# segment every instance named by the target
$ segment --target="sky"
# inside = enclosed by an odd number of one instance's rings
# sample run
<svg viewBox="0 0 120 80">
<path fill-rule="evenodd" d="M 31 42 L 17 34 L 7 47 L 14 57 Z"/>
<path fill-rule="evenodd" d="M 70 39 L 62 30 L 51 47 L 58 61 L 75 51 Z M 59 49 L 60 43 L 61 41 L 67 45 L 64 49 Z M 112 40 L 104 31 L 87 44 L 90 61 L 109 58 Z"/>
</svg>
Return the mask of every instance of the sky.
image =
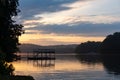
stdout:
<svg viewBox="0 0 120 80">
<path fill-rule="evenodd" d="M 20 6 L 18 7 L 21 11 L 17 17 L 15 17 L 16 21 L 21 24 L 24 25 L 25 34 L 23 34 L 20 38 L 20 43 L 29 43 L 41 45 L 60 45 L 75 44 L 79 44 L 83 42 L 90 41 L 103 41 L 107 35 L 112 34 L 115 32 L 120 32 L 120 4 L 119 6 L 120 0 L 19 0 L 19 2 Z"/>
</svg>

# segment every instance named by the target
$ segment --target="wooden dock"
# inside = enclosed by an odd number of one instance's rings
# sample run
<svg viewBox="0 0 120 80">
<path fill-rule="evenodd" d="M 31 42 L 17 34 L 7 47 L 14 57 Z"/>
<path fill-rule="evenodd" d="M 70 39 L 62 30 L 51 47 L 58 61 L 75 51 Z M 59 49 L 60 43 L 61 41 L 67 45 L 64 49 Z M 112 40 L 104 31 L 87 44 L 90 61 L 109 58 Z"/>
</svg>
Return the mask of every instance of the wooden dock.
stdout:
<svg viewBox="0 0 120 80">
<path fill-rule="evenodd" d="M 55 50 L 53 49 L 38 49 L 33 51 L 33 56 L 29 57 L 29 55 L 27 59 L 30 60 L 55 60 Z"/>
</svg>

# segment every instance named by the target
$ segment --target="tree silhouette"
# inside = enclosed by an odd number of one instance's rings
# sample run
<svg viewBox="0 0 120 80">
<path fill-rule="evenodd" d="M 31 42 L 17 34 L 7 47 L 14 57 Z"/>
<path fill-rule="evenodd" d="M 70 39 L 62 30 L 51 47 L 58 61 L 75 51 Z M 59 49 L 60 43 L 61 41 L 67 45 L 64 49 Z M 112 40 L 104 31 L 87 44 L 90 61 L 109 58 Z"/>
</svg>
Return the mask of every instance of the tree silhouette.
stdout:
<svg viewBox="0 0 120 80">
<path fill-rule="evenodd" d="M 24 33 L 24 30 L 22 28 L 24 27 L 20 24 L 16 24 L 14 20 L 13 19 L 14 16 L 17 16 L 20 11 L 17 7 L 18 5 L 19 7 L 18 0 L 0 0 L 0 48 L 3 53 L 7 55 L 6 56 L 5 59 L 8 60 L 12 59 L 14 57 L 13 52 L 14 54 L 17 50 L 18 52 L 18 47 L 17 47 L 19 44 L 19 36 Z"/>
<path fill-rule="evenodd" d="M 102 43 L 101 47 L 101 51 L 102 53 L 111 54 L 109 53 L 115 54 L 119 54 L 120 52 L 120 32 L 116 32 L 112 35 L 108 35 L 104 40 Z"/>
<path fill-rule="evenodd" d="M 84 53 L 97 52 L 98 52 L 101 44 L 101 42 L 90 41 L 82 43 L 76 47 L 75 52 L 78 53 L 82 53 L 80 54 Z"/>
</svg>

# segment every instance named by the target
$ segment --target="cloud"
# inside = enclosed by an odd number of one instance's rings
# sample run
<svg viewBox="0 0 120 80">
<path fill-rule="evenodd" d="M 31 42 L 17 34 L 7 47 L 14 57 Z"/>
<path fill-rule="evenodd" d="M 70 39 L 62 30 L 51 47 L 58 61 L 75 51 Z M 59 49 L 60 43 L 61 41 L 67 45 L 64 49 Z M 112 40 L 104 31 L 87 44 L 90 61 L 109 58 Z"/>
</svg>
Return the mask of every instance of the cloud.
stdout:
<svg viewBox="0 0 120 80">
<path fill-rule="evenodd" d="M 25 42 L 29 42 L 41 44 L 46 44 L 44 45 L 51 44 L 58 44 L 78 43 L 90 40 L 100 41 L 104 39 L 105 37 L 106 36 L 112 33 L 120 31 L 120 11 L 119 6 L 120 0 L 20 0 L 20 8 L 22 11 L 16 19 L 18 23 L 22 23 L 25 27 L 23 28 L 26 30 L 26 34 L 22 35 L 21 40 L 21 41 Z"/>
<path fill-rule="evenodd" d="M 45 25 L 62 25 L 67 24 L 71 25 L 75 24 L 88 23 L 101 24 L 99 23 L 109 24 L 113 23 L 120 22 L 120 16 L 111 16 L 107 15 L 109 16 L 100 15 L 102 16 L 98 15 L 100 16 L 95 15 L 91 15 L 87 16 L 88 15 L 84 16 L 61 16 L 63 15 L 56 16 L 52 16 L 53 14 L 52 15 L 44 18 L 36 20 L 28 20 L 23 22 L 23 24 L 28 24 L 26 23 L 33 24 L 37 23 L 35 24 L 42 25 L 40 24 Z M 47 14 L 45 15 L 47 16 Z"/>
<path fill-rule="evenodd" d="M 43 11 L 43 13 L 35 14 L 34 14 L 32 19 L 26 20 L 23 21 L 24 26 L 25 24 L 25 29 L 28 30 L 38 30 L 43 33 L 46 34 L 50 34 L 65 35 L 69 35 L 92 36 L 96 37 L 97 36 L 105 36 L 109 34 L 110 33 L 115 32 L 120 30 L 120 26 L 119 28 L 120 22 L 120 15 L 112 14 L 111 13 L 119 11 L 117 8 L 118 8 L 118 5 L 117 3 L 120 1 L 116 0 L 118 1 L 110 1 L 109 0 L 110 4 L 106 3 L 109 1 L 107 0 L 100 1 L 98 0 L 77 0 L 70 2 L 67 0 L 53 0 L 54 6 L 58 6 L 61 8 L 65 8 L 65 9 L 60 10 L 56 11 L 50 11 L 51 9 L 46 12 Z M 113 11 L 109 11 L 110 5 L 113 7 L 111 8 L 115 10 Z M 113 6 L 111 5 L 112 3 L 117 5 L 117 6 Z M 108 4 L 109 8 L 105 6 Z M 42 5 L 43 7 L 41 8 L 44 8 L 43 4 Z M 51 4 L 50 2 L 49 6 Z M 66 9 L 65 7 L 67 7 L 67 9 Z M 46 1 L 48 0 L 44 0 Z M 101 9 L 100 7 L 101 5 Z"/>
<path fill-rule="evenodd" d="M 72 25 L 74 26 L 68 25 L 47 25 L 43 26 L 43 25 L 30 28 L 24 28 L 27 30 L 37 30 L 44 34 L 50 34 L 65 35 L 70 35 L 75 36 L 73 35 L 78 36 L 95 36 L 93 37 L 101 36 L 105 36 L 111 33 L 113 33 L 119 31 L 120 31 L 120 25 L 119 27 L 120 23 L 105 24 L 98 24 L 86 23 L 82 23 L 78 25 Z"/>
<path fill-rule="evenodd" d="M 59 10 L 55 11 L 50 11 L 51 9 L 39 12 L 39 10 L 34 11 L 32 12 L 37 12 L 39 13 L 32 14 L 32 19 L 25 20 L 24 19 L 23 24 L 27 22 L 36 23 L 39 25 L 39 24 L 46 25 L 56 25 L 71 24 L 69 25 L 77 24 L 82 22 L 99 23 L 103 23 L 107 24 L 116 22 L 120 22 L 120 15 L 116 14 L 116 13 L 120 12 L 119 7 L 117 3 L 120 1 L 116 0 L 118 1 L 111 1 L 105 0 L 101 1 L 97 0 L 77 0 L 70 2 L 67 0 L 57 0 L 59 1 L 53 0 L 53 3 L 55 3 L 54 8 L 52 8 L 53 10 L 57 9 Z M 112 2 L 118 6 L 112 6 L 111 4 Z M 41 9 L 42 8 L 43 9 L 46 7 L 42 5 Z M 109 8 L 107 7 L 106 9 L 106 5 L 110 6 L 109 7 Z M 62 10 L 58 9 L 61 8 L 63 8 Z M 109 4 L 106 2 L 110 2 L 110 4 Z M 114 11 L 113 11 L 110 9 L 114 9 Z M 58 7 L 60 8 L 55 7 L 58 6 L 60 6 Z M 48 7 L 50 6 L 45 6 Z M 44 0 L 46 1 L 48 0 Z"/>
<path fill-rule="evenodd" d="M 34 17 L 33 16 L 37 14 L 46 13 L 51 12 L 55 12 L 63 10 L 65 10 L 69 9 L 69 7 L 61 6 L 62 4 L 71 3 L 79 0 L 20 0 L 19 4 L 20 2 L 20 7 L 19 7 L 21 10 L 21 14 L 20 12 L 21 19 L 30 20 L 28 19 L 33 19 Z"/>
</svg>

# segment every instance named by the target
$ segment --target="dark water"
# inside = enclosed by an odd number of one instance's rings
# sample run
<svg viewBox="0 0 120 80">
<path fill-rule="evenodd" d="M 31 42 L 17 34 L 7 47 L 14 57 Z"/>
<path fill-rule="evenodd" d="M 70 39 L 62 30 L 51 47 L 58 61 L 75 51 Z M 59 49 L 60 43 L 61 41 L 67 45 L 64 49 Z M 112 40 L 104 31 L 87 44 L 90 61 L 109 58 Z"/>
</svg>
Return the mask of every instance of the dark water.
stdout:
<svg viewBox="0 0 120 80">
<path fill-rule="evenodd" d="M 40 61 L 42 60 L 34 61 L 28 61 L 24 59 L 19 61 L 13 62 L 13 66 L 14 65 L 16 69 L 15 74 L 18 75 L 29 75 L 33 76 L 36 80 L 120 80 L 120 57 L 118 56 L 105 56 L 93 55 L 95 56 L 87 55 L 78 55 L 73 54 L 69 55 L 58 55 L 56 56 L 56 60 L 46 60 Z"/>
</svg>

